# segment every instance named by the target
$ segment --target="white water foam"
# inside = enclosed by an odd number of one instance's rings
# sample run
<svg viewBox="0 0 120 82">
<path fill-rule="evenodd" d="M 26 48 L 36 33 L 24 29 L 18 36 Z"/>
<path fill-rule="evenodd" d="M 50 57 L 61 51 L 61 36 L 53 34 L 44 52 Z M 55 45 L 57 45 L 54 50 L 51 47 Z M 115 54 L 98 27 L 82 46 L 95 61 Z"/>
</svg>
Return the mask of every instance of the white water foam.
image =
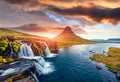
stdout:
<svg viewBox="0 0 120 82">
<path fill-rule="evenodd" d="M 46 62 L 43 57 L 39 56 L 34 56 L 33 52 L 30 46 L 26 44 L 22 44 L 20 48 L 19 57 L 20 58 L 29 59 L 34 60 L 37 71 L 37 72 L 39 75 L 44 74 L 48 74 L 54 71 L 55 70 L 53 64 L 49 62 Z"/>
<path fill-rule="evenodd" d="M 55 55 L 59 55 L 57 54 L 52 53 L 50 54 L 47 56 L 46 57 L 48 58 L 52 58 L 57 56 Z"/>
</svg>

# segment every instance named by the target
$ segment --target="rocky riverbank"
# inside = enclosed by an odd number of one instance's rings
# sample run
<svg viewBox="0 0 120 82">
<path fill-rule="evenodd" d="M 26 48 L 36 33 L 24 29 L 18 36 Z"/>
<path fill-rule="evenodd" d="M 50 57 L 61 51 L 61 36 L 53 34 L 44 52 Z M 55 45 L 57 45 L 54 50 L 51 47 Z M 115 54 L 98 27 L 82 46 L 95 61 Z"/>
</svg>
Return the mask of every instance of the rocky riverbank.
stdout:
<svg viewBox="0 0 120 82">
<path fill-rule="evenodd" d="M 37 79 L 35 71 L 36 68 L 38 73 L 38 70 L 41 75 L 43 73 L 44 73 L 46 69 L 50 69 L 50 64 L 48 68 L 48 64 L 46 67 L 46 63 L 47 63 L 44 59 L 44 57 L 48 56 L 50 53 L 51 52 L 58 52 L 57 43 L 53 41 L 48 41 L 36 39 L 32 40 L 34 39 L 19 38 L 15 39 L 14 37 L 6 36 L 8 37 L 1 38 L 0 41 L 0 79 L 1 81 L 10 82 L 16 81 L 17 82 L 29 82 L 26 80 L 29 80 L 31 82 L 38 82 Z M 40 66 L 40 70 L 39 68 Z M 38 66 L 38 69 L 37 68 Z"/>
<path fill-rule="evenodd" d="M 105 54 L 95 54 L 91 57 L 89 58 L 92 59 L 93 61 L 100 62 L 101 62 L 105 64 L 108 69 L 112 72 L 116 73 L 117 78 L 119 78 L 120 80 L 120 48 L 110 47 L 108 50 L 107 55 Z"/>
</svg>

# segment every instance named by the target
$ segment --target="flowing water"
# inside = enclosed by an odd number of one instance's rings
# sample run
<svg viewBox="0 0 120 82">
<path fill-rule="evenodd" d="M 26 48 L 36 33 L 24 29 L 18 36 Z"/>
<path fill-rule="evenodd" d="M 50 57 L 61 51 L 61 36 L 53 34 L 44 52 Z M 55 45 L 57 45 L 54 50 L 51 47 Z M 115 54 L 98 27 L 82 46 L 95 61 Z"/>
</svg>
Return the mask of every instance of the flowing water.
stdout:
<svg viewBox="0 0 120 82">
<path fill-rule="evenodd" d="M 36 44 L 34 44 L 35 47 L 38 51 L 39 55 L 43 55 L 40 53 L 40 50 Z"/>
<path fill-rule="evenodd" d="M 48 56 L 51 54 L 47 44 L 46 43 L 45 41 L 44 43 L 46 47 L 45 51 L 45 55 Z"/>
<path fill-rule="evenodd" d="M 31 48 L 31 44 L 22 43 L 20 47 L 20 49 L 18 55 L 18 59 L 22 59 L 21 58 L 25 59 L 32 60 L 35 64 L 36 73 L 34 73 L 30 70 L 28 70 L 35 80 L 37 82 L 39 82 L 37 76 L 44 75 L 48 74 L 54 71 L 54 67 L 51 62 L 48 62 L 41 56 L 34 56 L 34 54 Z M 3 76 L 11 74 L 13 74 L 17 71 L 18 73 L 20 71 L 22 66 L 20 67 L 15 67 L 9 68 L 5 70 L 0 70 L 0 77 Z M 50 53 L 49 49 L 47 45 L 48 44 L 43 44 L 46 46 L 45 53 L 47 53 L 48 56 Z M 12 43 L 10 43 L 11 54 L 10 55 L 12 58 L 12 53 L 15 53 L 13 52 Z M 35 45 L 34 45 L 38 51 L 39 51 L 39 48 Z M 18 62 L 13 62 L 15 63 L 8 64 L 11 65 L 16 63 Z M 24 62 L 22 63 L 26 64 L 26 62 Z M 40 53 L 38 54 L 40 55 Z"/>
<path fill-rule="evenodd" d="M 110 43 L 99 43 L 97 44 L 92 44 L 76 45 L 71 47 L 60 49 L 60 51 L 59 51 L 57 56 L 53 58 L 48 58 L 47 60 L 51 62 L 53 62 L 54 65 L 56 69 L 53 73 L 47 75 L 43 75 L 39 76 L 39 82 L 120 82 L 120 80 L 117 79 L 114 73 L 110 72 L 105 66 L 104 64 L 100 63 L 100 64 L 102 67 L 102 69 L 100 70 L 96 68 L 96 62 L 91 61 L 89 58 L 93 53 L 103 53 L 107 52 L 108 48 L 111 47 L 119 47 L 120 49 L 120 44 Z"/>
<path fill-rule="evenodd" d="M 41 56 L 34 56 L 34 54 L 31 48 L 31 45 L 30 45 L 23 43 L 22 44 L 20 47 L 20 50 L 18 56 L 19 54 L 19 59 L 21 58 L 33 60 L 35 64 L 35 67 L 37 72 L 35 73 L 34 73 L 30 70 L 29 70 L 31 75 L 32 75 L 36 82 L 120 82 L 120 80 L 117 79 L 114 73 L 110 72 L 103 63 L 100 63 L 100 64 L 102 67 L 102 69 L 100 70 L 96 68 L 96 65 L 97 63 L 90 60 L 89 57 L 93 55 L 95 53 L 106 53 L 109 47 L 119 47 L 120 49 L 120 44 L 114 43 L 104 43 L 92 44 L 76 45 L 71 47 L 65 48 L 60 49 L 58 53 L 59 54 L 51 54 L 49 50 L 48 46 L 46 47 L 45 52 L 47 57 L 45 58 L 44 58 Z M 4 71 L 0 70 L 2 74 L 1 75 L 1 76 L 6 75 L 12 73 L 17 70 L 18 72 L 21 68 L 22 67 L 18 67 L 16 68 L 10 68 Z M 37 46 L 35 45 L 37 50 L 39 50 Z M 12 49 L 10 50 L 13 51 Z M 46 43 L 45 45 L 47 45 Z M 10 47 L 12 48 L 12 46 Z M 12 64 L 14 64 L 13 62 Z"/>
<path fill-rule="evenodd" d="M 22 44 L 20 48 L 19 57 L 20 58 L 30 59 L 34 60 L 37 71 L 37 72 L 39 75 L 43 74 L 47 74 L 53 72 L 54 70 L 54 66 L 52 66 L 52 63 L 48 62 L 46 62 L 42 56 L 34 56 L 34 54 L 30 46 L 31 45 L 23 44 Z"/>
<path fill-rule="evenodd" d="M 10 58 L 14 58 L 16 55 L 14 51 L 13 52 L 12 42 L 10 42 L 9 46 L 10 44 L 10 56 L 9 54 Z"/>
</svg>

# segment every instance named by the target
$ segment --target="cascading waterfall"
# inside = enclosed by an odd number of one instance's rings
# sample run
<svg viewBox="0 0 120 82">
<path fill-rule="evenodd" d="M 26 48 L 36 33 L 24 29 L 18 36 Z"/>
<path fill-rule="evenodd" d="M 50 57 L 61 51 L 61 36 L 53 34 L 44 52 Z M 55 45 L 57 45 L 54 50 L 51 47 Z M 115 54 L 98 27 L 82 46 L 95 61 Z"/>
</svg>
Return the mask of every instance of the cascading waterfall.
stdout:
<svg viewBox="0 0 120 82">
<path fill-rule="evenodd" d="M 34 57 L 34 54 L 30 46 L 31 45 L 28 45 L 24 43 L 20 46 L 20 52 L 18 54 L 20 59 L 21 58 L 28 58 L 29 60 L 29 57 L 32 58 Z"/>
<path fill-rule="evenodd" d="M 40 50 L 36 44 L 34 44 L 34 46 L 38 51 L 39 55 L 43 55 L 40 53 Z"/>
<path fill-rule="evenodd" d="M 12 54 L 13 52 L 12 43 L 10 41 L 10 48 Z"/>
<path fill-rule="evenodd" d="M 29 72 L 35 80 L 35 82 L 39 82 L 39 81 L 34 73 L 30 70 L 28 70 Z"/>
<path fill-rule="evenodd" d="M 15 54 L 13 50 L 12 43 L 12 42 L 9 43 L 10 47 L 10 58 L 14 58 Z"/>
<path fill-rule="evenodd" d="M 45 55 L 48 56 L 50 55 L 50 51 L 48 46 L 46 42 L 44 42 L 44 44 L 46 47 L 45 51 Z"/>
<path fill-rule="evenodd" d="M 46 42 L 44 42 L 42 43 L 46 46 L 45 53 L 46 57 L 49 58 L 55 57 L 57 54 L 55 54 L 51 53 L 48 46 Z"/>
<path fill-rule="evenodd" d="M 32 60 L 36 63 L 35 64 L 37 70 L 36 70 L 39 75 L 43 74 L 47 74 L 53 72 L 54 71 L 54 67 L 50 62 L 46 62 L 43 57 L 39 56 L 34 56 L 34 54 L 30 46 L 31 45 L 28 45 L 24 43 L 24 44 L 21 45 L 19 54 L 19 58 L 31 59 Z"/>
</svg>

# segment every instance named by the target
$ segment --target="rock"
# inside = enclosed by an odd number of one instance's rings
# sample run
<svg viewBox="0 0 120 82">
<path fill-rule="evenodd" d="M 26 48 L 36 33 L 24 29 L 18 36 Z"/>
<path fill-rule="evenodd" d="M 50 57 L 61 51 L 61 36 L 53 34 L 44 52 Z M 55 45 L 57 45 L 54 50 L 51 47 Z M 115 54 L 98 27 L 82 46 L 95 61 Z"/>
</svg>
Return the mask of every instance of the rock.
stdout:
<svg viewBox="0 0 120 82">
<path fill-rule="evenodd" d="M 29 60 L 19 60 L 21 61 L 16 61 L 12 63 L 0 66 L 1 69 L 0 70 L 4 70 L 5 71 L 1 73 L 0 76 L 0 80 L 3 81 L 9 78 L 10 77 L 14 76 L 14 75 L 22 73 L 28 70 L 29 69 L 34 67 L 34 62 L 33 62 Z"/>
<path fill-rule="evenodd" d="M 116 77 L 119 79 L 120 79 L 120 71 L 116 73 Z"/>
<path fill-rule="evenodd" d="M 11 79 L 9 78 L 6 80 L 2 82 L 6 82 L 11 82 L 9 81 L 16 82 L 35 82 L 35 80 L 31 77 L 33 76 L 28 76 L 28 77 L 21 79 L 12 80 L 15 78 L 14 77 L 10 77 L 13 78 L 13 79 L 9 80 Z"/>
<path fill-rule="evenodd" d="M 113 67 L 112 72 L 116 73 L 120 71 L 120 68 L 114 68 Z"/>
<path fill-rule="evenodd" d="M 98 64 L 96 66 L 97 69 L 102 69 L 102 66 Z"/>
<path fill-rule="evenodd" d="M 35 80 L 30 76 L 27 78 L 25 78 L 14 82 L 35 82 Z"/>
<path fill-rule="evenodd" d="M 89 52 L 93 52 L 91 49 Z"/>
</svg>

